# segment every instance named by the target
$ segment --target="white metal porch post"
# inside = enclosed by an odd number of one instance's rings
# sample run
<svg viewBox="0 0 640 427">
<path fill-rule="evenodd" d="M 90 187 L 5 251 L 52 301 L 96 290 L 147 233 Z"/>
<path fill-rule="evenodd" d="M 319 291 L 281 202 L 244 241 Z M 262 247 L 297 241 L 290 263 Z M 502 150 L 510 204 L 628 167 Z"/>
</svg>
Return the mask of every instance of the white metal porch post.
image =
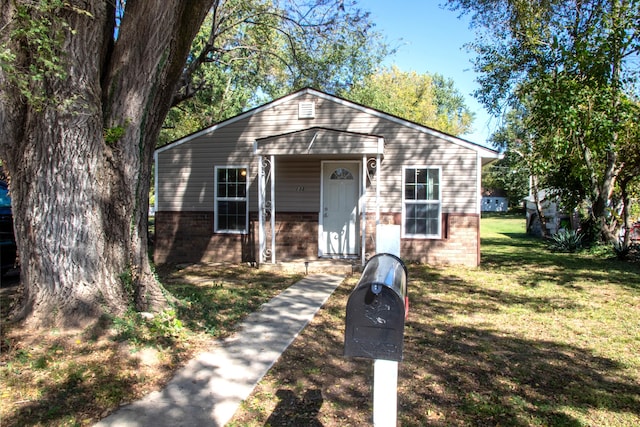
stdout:
<svg viewBox="0 0 640 427">
<path fill-rule="evenodd" d="M 367 202 L 366 191 L 367 173 L 368 175 L 367 163 L 367 159 L 366 155 L 363 155 L 362 160 L 361 184 L 360 195 L 360 202 L 361 222 L 360 226 L 361 238 L 361 262 L 364 267 L 366 260 L 366 208 Z"/>
<path fill-rule="evenodd" d="M 271 154 L 270 159 L 271 166 L 270 164 L 271 188 L 270 194 L 271 200 L 271 260 L 272 264 L 276 264 L 276 237 L 275 218 L 276 214 L 275 191 L 275 156 Z"/>
<path fill-rule="evenodd" d="M 265 188 L 266 180 L 263 162 L 263 157 L 259 155 L 258 160 L 258 199 L 259 237 L 259 264 L 264 263 L 265 239 L 265 199 Z"/>
<path fill-rule="evenodd" d="M 275 246 L 276 239 L 275 226 L 275 158 L 272 154 L 268 159 L 267 156 L 260 156 L 258 160 L 258 194 L 259 228 L 259 264 L 265 263 L 270 251 L 271 263 L 276 263 Z M 266 221 L 267 215 L 270 215 L 271 235 L 271 250 L 267 251 Z M 267 200 L 267 184 L 270 183 L 269 200 Z"/>
<path fill-rule="evenodd" d="M 367 159 L 366 154 L 362 159 L 362 164 L 363 170 L 362 174 L 361 193 L 362 197 L 360 202 L 361 212 L 361 228 L 362 264 L 366 264 L 366 236 L 367 214 L 367 206 L 368 202 L 367 193 L 367 179 L 371 180 L 371 185 L 375 185 L 375 225 L 376 233 L 380 222 L 380 178 L 381 152 L 384 145 L 384 141 L 381 137 L 378 142 L 379 145 L 375 160 L 371 159 Z M 369 172 L 369 168 L 373 169 L 373 176 Z"/>
<path fill-rule="evenodd" d="M 376 205 L 375 218 L 376 228 L 380 223 L 380 185 L 381 163 L 380 152 L 376 156 Z"/>
</svg>

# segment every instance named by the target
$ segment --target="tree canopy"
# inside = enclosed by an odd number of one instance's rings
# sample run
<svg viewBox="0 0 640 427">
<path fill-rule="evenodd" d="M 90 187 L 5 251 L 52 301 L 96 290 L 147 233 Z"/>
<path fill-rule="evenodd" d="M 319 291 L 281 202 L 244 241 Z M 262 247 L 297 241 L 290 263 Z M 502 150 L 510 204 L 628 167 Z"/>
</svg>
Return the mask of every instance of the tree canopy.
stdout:
<svg viewBox="0 0 640 427">
<path fill-rule="evenodd" d="M 495 115 L 511 109 L 523 111 L 522 124 L 535 148 L 531 153 L 531 159 L 545 184 L 564 196 L 568 206 L 575 206 L 576 196 L 589 202 L 588 216 L 604 240 L 612 240 L 617 224 L 612 213 L 618 180 L 631 165 L 629 153 L 638 150 L 638 128 L 635 124 L 640 120 L 638 56 L 640 52 L 640 2 L 636 0 L 479 0 L 449 0 L 449 7 L 472 15 L 472 23 L 480 35 L 471 46 L 478 54 L 475 66 L 482 87 L 475 95 Z M 505 143 L 508 150 L 520 141 L 512 140 Z"/>
<path fill-rule="evenodd" d="M 368 13 L 358 8 L 356 2 L 332 1 L 310 2 L 274 2 L 270 0 L 217 0 L 213 5 L 194 41 L 169 114 L 161 138 L 163 143 L 233 116 L 252 107 L 307 86 L 340 95 L 371 72 L 391 51 L 383 41 Z"/>
<path fill-rule="evenodd" d="M 384 49 L 369 54 L 371 43 L 380 48 L 367 14 L 359 11 L 353 2 L 338 0 L 283 1 L 251 0 L 119 0 L 115 2 L 63 0 L 0 0 L 0 157 L 11 182 L 12 201 L 24 292 L 18 318 L 27 318 L 35 325 L 80 326 L 105 314 L 118 314 L 129 308 L 153 310 L 165 307 L 167 295 L 155 278 L 149 262 L 147 234 L 148 199 L 153 151 L 170 108 L 184 105 L 172 118 L 174 124 L 190 119 L 199 125 L 210 114 L 217 119 L 236 113 L 261 96 L 273 96 L 288 85 L 301 86 L 330 81 L 334 92 L 349 86 L 384 53 Z M 194 114 L 204 104 L 207 108 L 200 117 Z"/>
<path fill-rule="evenodd" d="M 396 66 L 368 76 L 356 84 L 345 96 L 351 100 L 386 112 L 423 125 L 431 127 L 443 132 L 458 136 L 470 131 L 474 115 L 464 103 L 464 97 L 455 89 L 453 80 L 445 79 L 442 75 L 429 73 L 419 74 L 414 71 L 407 72 L 399 70 Z"/>
</svg>

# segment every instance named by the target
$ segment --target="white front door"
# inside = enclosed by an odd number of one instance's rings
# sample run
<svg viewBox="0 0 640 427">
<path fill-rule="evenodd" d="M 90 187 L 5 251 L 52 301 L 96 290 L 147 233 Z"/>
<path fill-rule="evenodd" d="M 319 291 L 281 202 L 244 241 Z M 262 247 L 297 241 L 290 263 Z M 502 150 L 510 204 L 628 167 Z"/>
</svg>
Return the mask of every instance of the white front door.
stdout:
<svg viewBox="0 0 640 427">
<path fill-rule="evenodd" d="M 322 194 L 320 222 L 321 226 L 319 248 L 320 256 L 353 256 L 359 254 L 360 236 L 358 202 L 359 198 L 360 166 L 359 162 L 324 162 L 322 170 Z"/>
</svg>

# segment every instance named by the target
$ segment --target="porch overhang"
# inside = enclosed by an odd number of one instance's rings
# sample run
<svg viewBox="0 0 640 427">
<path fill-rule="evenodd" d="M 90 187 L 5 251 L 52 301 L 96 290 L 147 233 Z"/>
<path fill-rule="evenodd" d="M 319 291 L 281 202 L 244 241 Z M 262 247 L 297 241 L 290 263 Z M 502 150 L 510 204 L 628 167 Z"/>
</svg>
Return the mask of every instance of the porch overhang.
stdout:
<svg viewBox="0 0 640 427">
<path fill-rule="evenodd" d="M 357 157 L 371 155 L 376 155 L 384 156 L 384 139 L 380 136 L 319 127 L 313 127 L 303 130 L 256 139 L 254 143 L 254 154 L 261 156 L 321 156 L 325 157 L 334 156 L 352 156 Z"/>
<path fill-rule="evenodd" d="M 380 167 L 384 154 L 384 138 L 380 136 L 318 127 L 312 127 L 303 130 L 256 139 L 254 143 L 254 153 L 257 157 L 258 169 L 259 248 L 259 259 L 260 265 L 270 259 L 272 264 L 276 264 L 276 249 L 275 216 L 276 212 L 275 187 L 275 172 L 277 159 L 281 157 L 312 157 L 323 160 L 339 159 L 351 161 L 357 159 L 360 163 L 358 206 L 360 217 L 360 255 L 363 266 L 366 259 L 365 249 L 366 245 L 367 181 L 375 187 L 375 220 L 378 225 L 380 221 Z M 267 234 L 267 224 L 270 224 L 270 240 Z"/>
</svg>

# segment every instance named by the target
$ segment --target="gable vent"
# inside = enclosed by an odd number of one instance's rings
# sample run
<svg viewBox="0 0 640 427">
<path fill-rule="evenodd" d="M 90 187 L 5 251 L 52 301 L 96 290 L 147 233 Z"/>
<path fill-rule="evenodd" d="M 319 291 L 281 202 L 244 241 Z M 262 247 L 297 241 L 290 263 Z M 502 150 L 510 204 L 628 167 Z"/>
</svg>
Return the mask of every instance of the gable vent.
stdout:
<svg viewBox="0 0 640 427">
<path fill-rule="evenodd" d="M 299 119 L 304 119 L 315 118 L 315 102 L 300 102 L 299 105 Z"/>
</svg>

